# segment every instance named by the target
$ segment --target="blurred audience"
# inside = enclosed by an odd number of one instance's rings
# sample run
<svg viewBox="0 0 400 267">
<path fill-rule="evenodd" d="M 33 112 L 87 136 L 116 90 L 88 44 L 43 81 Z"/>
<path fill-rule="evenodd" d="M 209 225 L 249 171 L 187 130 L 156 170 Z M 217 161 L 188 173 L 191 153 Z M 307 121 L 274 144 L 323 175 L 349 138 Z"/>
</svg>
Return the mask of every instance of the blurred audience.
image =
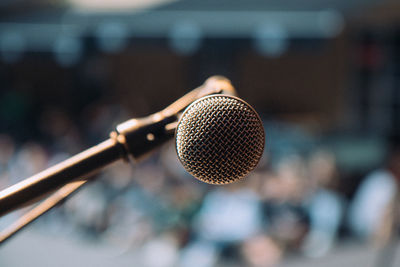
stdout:
<svg viewBox="0 0 400 267">
<path fill-rule="evenodd" d="M 214 266 L 234 260 L 236 264 L 257 267 L 276 266 L 285 254 L 300 253 L 310 257 L 324 256 L 335 245 L 347 206 L 345 198 L 340 192 L 337 185 L 341 174 L 337 168 L 334 154 L 328 149 L 315 148 L 306 153 L 286 146 L 282 150 L 267 154 L 268 162 L 262 161 L 256 171 L 243 181 L 222 187 L 204 184 L 191 177 L 184 171 L 176 157 L 173 145 L 169 143 L 157 154 L 139 164 L 117 163 L 104 170 L 97 178 L 65 203 L 42 218 L 34 227 L 39 231 L 104 242 L 114 245 L 125 251 L 139 251 L 141 265 L 152 267 L 185 266 Z M 124 120 L 125 112 L 113 106 L 98 102 L 82 116 L 90 119 L 81 133 L 69 115 L 55 108 L 45 110 L 41 130 L 47 142 L 19 142 L 6 134 L 0 134 L 0 187 L 4 188 L 48 167 L 100 140 L 115 122 Z M 380 233 L 398 192 L 398 183 L 400 175 L 400 150 L 397 142 L 388 158 L 386 167 L 369 174 L 358 190 L 349 208 L 351 230 L 366 241 Z"/>
<path fill-rule="evenodd" d="M 335 159 L 334 155 L 328 151 L 316 151 L 311 157 L 309 163 L 309 190 L 305 205 L 310 222 L 309 229 L 307 236 L 302 246 L 303 251 L 307 256 L 314 257 L 319 257 L 325 255 L 332 247 L 335 241 L 344 215 L 345 203 L 344 197 L 339 194 L 336 189 L 338 172 L 337 174 Z"/>
<path fill-rule="evenodd" d="M 372 241 L 379 245 L 384 245 L 393 233 L 393 227 L 398 224 L 396 216 L 398 213 L 400 170 L 400 143 L 398 137 L 391 137 L 389 144 L 389 152 L 383 168 L 372 171 L 365 179 L 360 186 L 349 209 L 349 224 L 351 229 L 359 238 Z"/>
</svg>

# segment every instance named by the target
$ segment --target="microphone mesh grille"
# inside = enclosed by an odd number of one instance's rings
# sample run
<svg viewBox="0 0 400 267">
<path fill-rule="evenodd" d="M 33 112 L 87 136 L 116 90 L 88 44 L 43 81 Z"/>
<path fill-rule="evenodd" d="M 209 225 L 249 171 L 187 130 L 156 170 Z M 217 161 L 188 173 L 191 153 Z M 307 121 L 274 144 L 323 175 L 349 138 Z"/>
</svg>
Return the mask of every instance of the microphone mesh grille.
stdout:
<svg viewBox="0 0 400 267">
<path fill-rule="evenodd" d="M 176 130 L 176 148 L 178 156 L 185 169 L 196 178 L 204 182 L 212 184 L 227 184 L 242 178 L 255 168 L 261 157 L 264 149 L 265 137 L 262 123 L 258 115 L 252 107 L 241 99 L 235 97 L 224 95 L 212 95 L 200 99 L 191 104 L 183 113 Z"/>
</svg>

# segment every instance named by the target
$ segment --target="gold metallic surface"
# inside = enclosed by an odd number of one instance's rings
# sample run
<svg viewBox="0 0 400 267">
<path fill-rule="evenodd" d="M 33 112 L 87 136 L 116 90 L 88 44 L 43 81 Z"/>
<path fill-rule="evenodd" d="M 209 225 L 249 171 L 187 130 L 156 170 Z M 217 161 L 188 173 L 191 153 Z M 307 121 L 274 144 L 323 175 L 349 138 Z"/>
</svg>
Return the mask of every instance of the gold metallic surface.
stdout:
<svg viewBox="0 0 400 267">
<path fill-rule="evenodd" d="M 265 140 L 265 135 L 261 120 L 258 115 L 252 107 L 244 101 L 236 97 L 225 95 L 210 95 L 202 98 L 196 101 L 185 110 L 179 122 L 176 132 L 176 148 L 178 156 L 184 167 L 188 172 L 196 178 L 204 182 L 212 184 L 227 184 L 242 178 L 255 168 L 259 161 L 263 153 Z"/>
</svg>

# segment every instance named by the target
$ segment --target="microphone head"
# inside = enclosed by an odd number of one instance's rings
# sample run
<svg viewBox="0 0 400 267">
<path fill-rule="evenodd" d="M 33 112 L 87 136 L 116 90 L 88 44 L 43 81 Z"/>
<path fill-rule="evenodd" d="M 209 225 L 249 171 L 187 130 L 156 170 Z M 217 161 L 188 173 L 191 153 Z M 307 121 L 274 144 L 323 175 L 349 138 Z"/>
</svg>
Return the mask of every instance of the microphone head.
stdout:
<svg viewBox="0 0 400 267">
<path fill-rule="evenodd" d="M 188 106 L 182 115 L 176 129 L 176 150 L 179 158 L 185 169 L 196 178 L 204 182 L 211 184 L 227 184 L 233 182 L 242 178 L 255 168 L 263 154 L 265 139 L 264 129 L 260 118 L 254 109 L 247 103 L 239 98 L 227 95 L 211 95 L 199 99 Z"/>
</svg>

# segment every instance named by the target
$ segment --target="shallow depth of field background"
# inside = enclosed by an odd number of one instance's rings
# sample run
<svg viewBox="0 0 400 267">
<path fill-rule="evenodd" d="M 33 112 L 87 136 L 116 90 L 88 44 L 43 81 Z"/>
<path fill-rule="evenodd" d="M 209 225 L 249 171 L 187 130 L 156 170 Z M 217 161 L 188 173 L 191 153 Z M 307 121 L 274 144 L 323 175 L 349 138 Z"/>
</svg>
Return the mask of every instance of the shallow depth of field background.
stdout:
<svg viewBox="0 0 400 267">
<path fill-rule="evenodd" d="M 0 5 L 0 190 L 106 139 L 117 124 L 133 117 L 145 116 L 160 110 L 205 81 L 211 75 L 223 75 L 230 79 L 241 97 L 256 108 L 263 120 L 266 133 L 266 151 L 257 169 L 241 182 L 225 186 L 214 186 L 201 183 L 185 172 L 178 161 L 172 141 L 143 161 L 131 164 L 119 162 L 106 169 L 64 204 L 54 209 L 0 248 L 0 266 L 142 266 L 146 267 L 277 266 L 399 266 L 396 220 L 398 181 L 385 169 L 389 153 L 400 131 L 400 5 L 395 1 L 360 0 L 302 1 L 191 0 L 113 1 L 69 0 L 1 0 Z M 1 231 L 27 210 L 22 210 L 0 218 Z"/>
</svg>

